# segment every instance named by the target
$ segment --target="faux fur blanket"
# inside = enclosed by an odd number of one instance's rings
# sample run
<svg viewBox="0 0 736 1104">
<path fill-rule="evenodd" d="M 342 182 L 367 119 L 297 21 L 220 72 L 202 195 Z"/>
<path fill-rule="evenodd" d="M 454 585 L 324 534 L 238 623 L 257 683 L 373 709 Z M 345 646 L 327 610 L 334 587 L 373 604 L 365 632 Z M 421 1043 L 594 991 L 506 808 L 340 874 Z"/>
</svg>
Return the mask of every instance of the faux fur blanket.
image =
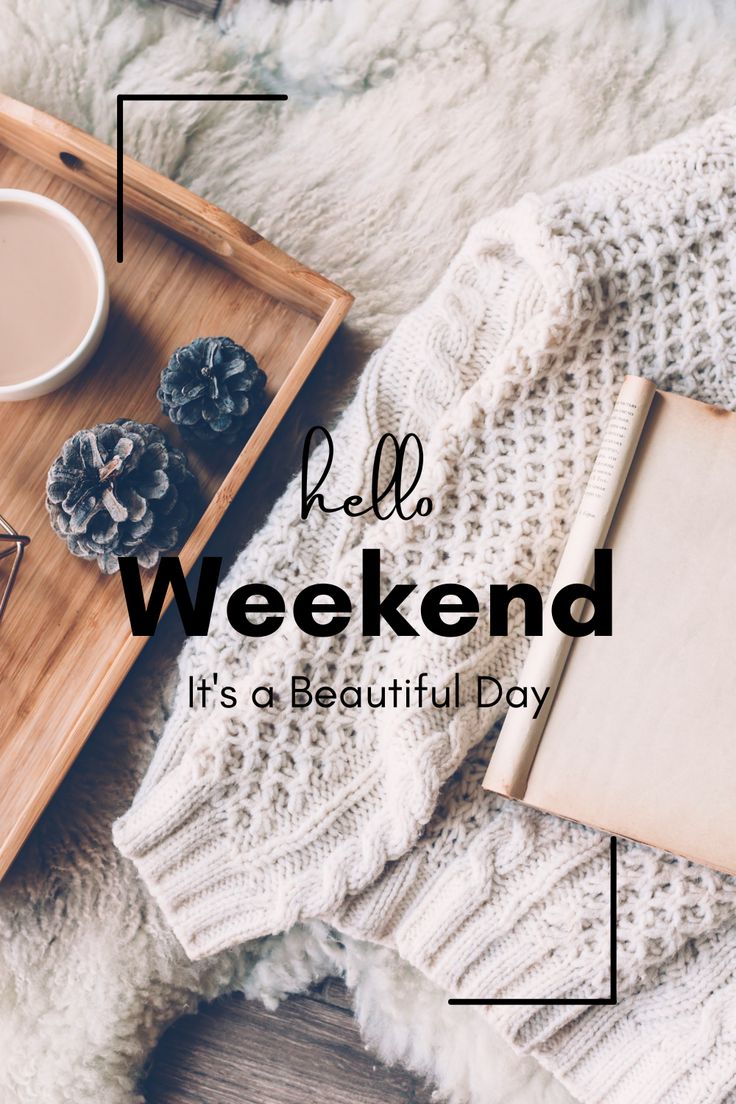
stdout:
<svg viewBox="0 0 736 1104">
<path fill-rule="evenodd" d="M 518 194 L 620 159 L 736 100 L 735 25 L 726 5 L 665 0 L 638 5 L 582 0 L 562 8 L 535 0 L 423 4 L 296 2 L 285 8 L 257 0 L 244 2 L 225 33 L 146 4 L 116 0 L 0 0 L 0 84 L 8 92 L 112 139 L 115 91 L 287 90 L 291 100 L 277 114 L 254 109 L 245 119 L 210 104 L 131 110 L 128 151 L 233 211 L 288 250 L 343 283 L 358 295 L 343 353 L 356 365 L 432 287 L 479 213 L 499 208 Z M 191 964 L 133 873 L 111 846 L 110 825 L 129 803 L 165 720 L 165 649 L 155 644 L 135 671 L 0 891 L 0 1087 L 7 1104 L 138 1101 L 137 1077 L 162 1028 L 199 1001 L 235 989 L 272 1000 L 328 972 L 344 970 L 355 989 L 357 1014 L 368 1041 L 385 1056 L 427 1073 L 453 1101 L 568 1100 L 568 1096 L 530 1060 L 509 1062 L 507 1050 L 473 1010 L 447 1008 L 445 995 L 390 953 L 349 940 L 340 950 L 319 924 Z M 263 467 L 251 477 L 249 504 L 271 500 L 280 479 Z M 222 543 L 244 539 L 250 527 L 235 517 Z"/>
</svg>

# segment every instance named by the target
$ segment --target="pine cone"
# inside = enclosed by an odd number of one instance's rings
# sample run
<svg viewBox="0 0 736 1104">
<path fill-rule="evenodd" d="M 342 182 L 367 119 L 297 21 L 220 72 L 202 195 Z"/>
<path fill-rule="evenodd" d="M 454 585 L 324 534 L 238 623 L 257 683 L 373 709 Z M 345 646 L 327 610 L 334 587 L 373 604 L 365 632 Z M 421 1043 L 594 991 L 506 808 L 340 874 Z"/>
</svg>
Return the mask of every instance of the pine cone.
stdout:
<svg viewBox="0 0 736 1104">
<path fill-rule="evenodd" d="M 96 559 L 101 571 L 110 575 L 118 570 L 118 556 L 135 555 L 142 567 L 154 567 L 162 554 L 176 547 L 192 518 L 196 495 L 196 484 L 182 452 L 170 446 L 164 434 L 157 426 L 119 418 L 114 422 L 79 431 L 66 441 L 48 473 L 46 503 L 53 529 L 64 539 L 73 554 L 89 560 Z"/>
<path fill-rule="evenodd" d="M 222 440 L 230 441 L 247 434 L 254 426 L 266 405 L 265 392 L 266 377 L 250 353 L 227 337 L 201 337 L 176 350 L 161 375 L 161 385 L 156 393 L 163 411 L 185 436 L 196 437 L 203 441 Z"/>
</svg>

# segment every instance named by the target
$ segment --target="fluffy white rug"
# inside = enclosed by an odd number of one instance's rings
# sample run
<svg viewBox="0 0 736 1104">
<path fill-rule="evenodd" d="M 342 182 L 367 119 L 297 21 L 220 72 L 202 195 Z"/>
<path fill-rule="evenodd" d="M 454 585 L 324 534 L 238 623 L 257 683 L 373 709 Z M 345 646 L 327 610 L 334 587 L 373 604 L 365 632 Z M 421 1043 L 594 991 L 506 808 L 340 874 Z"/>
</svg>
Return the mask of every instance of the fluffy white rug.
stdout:
<svg viewBox="0 0 736 1104">
<path fill-rule="evenodd" d="M 226 28 L 219 29 L 134 0 L 0 0 L 0 87 L 112 140 L 115 91 L 286 90 L 289 104 L 276 106 L 166 105 L 129 110 L 128 151 L 241 216 L 278 244 L 357 293 L 350 339 L 337 346 L 352 370 L 434 283 L 472 222 L 526 190 L 537 190 L 649 145 L 736 100 L 736 12 L 715 0 L 569 0 L 564 5 L 535 0 L 297 0 L 287 6 L 244 0 Z M 110 846 L 109 823 L 128 804 L 162 723 L 174 640 L 150 646 L 0 891 L 0 1099 L 6 1104 L 132 1104 L 141 1069 L 163 1027 L 199 1002 L 238 988 L 271 1002 L 329 972 L 344 971 L 356 992 L 356 1012 L 366 1039 L 379 1053 L 427 1074 L 449 1101 L 479 1104 L 570 1101 L 563 1088 L 531 1061 L 516 1059 L 472 1009 L 448 1009 L 443 995 L 387 952 L 347 942 L 343 948 L 318 924 L 194 965 L 187 962 L 128 867 Z M 244 539 L 249 523 L 235 516 L 227 531 Z"/>
</svg>

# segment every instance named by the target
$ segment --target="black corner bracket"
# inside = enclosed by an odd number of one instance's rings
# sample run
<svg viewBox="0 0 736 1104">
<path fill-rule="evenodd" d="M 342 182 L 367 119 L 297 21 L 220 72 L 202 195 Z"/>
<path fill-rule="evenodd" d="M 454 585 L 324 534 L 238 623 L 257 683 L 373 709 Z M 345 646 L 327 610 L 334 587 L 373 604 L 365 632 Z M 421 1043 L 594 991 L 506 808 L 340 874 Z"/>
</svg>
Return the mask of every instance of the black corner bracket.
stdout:
<svg viewBox="0 0 736 1104">
<path fill-rule="evenodd" d="M 617 836 L 611 836 L 610 842 L 610 993 L 608 997 L 587 998 L 451 998 L 447 1001 L 451 1005 L 523 1005 L 546 1006 L 609 1006 L 618 1004 L 617 988 Z"/>
<path fill-rule="evenodd" d="M 123 226 L 124 192 L 123 153 L 124 145 L 124 103 L 132 101 L 203 101 L 207 102 L 228 101 L 285 101 L 289 97 L 285 94 L 149 94 L 117 94 L 117 129 L 116 152 L 117 188 L 117 263 L 123 263 Z"/>
</svg>

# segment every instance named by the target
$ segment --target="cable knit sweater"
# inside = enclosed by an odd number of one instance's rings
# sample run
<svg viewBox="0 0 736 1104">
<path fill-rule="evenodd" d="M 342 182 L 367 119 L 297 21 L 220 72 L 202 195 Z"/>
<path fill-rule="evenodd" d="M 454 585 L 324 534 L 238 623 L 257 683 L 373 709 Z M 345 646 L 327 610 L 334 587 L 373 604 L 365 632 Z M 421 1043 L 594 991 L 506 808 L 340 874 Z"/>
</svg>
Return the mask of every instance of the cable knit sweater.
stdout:
<svg viewBox="0 0 736 1104">
<path fill-rule="evenodd" d="M 335 639 L 307 636 L 288 618 L 273 637 L 248 641 L 229 628 L 225 596 L 244 582 L 268 581 L 289 601 L 308 583 L 330 581 L 359 596 L 362 548 L 380 548 L 385 580 L 418 584 L 402 610 L 417 622 L 420 595 L 436 583 L 461 582 L 480 594 L 490 582 L 528 581 L 546 592 L 624 373 L 643 373 L 665 388 L 735 407 L 736 317 L 736 113 L 728 113 L 641 158 L 519 204 L 477 224 L 435 293 L 404 321 L 372 361 L 334 434 L 336 460 L 327 483 L 331 502 L 368 489 L 373 448 L 382 432 L 419 434 L 426 454 L 419 490 L 434 501 L 429 516 L 383 521 L 317 512 L 299 521 L 299 485 L 295 481 L 223 584 L 208 638 L 193 638 L 182 653 L 179 699 L 137 800 L 115 828 L 116 843 L 134 862 L 190 956 L 197 957 L 312 917 L 325 917 L 341 930 L 389 944 L 455 995 L 481 997 L 596 997 L 608 994 L 608 841 L 600 834 L 489 795 L 480 786 L 501 708 L 479 711 L 471 697 L 457 708 L 292 709 L 287 688 L 294 673 L 318 683 L 376 685 L 425 673 L 440 688 L 461 675 L 492 674 L 508 685 L 519 675 L 527 644 L 518 620 L 507 637 L 490 637 L 486 618 L 464 637 L 363 635 L 359 616 Z M 734 880 L 634 844 L 623 844 L 619 856 L 618 1006 L 510 1006 L 487 1010 L 509 1039 L 553 1069 L 585 1102 L 721 1102 L 736 1097 L 736 940 Z M 189 708 L 185 680 L 215 673 L 240 690 L 236 710 Z M 282 695 L 271 709 L 252 706 L 249 690 L 267 682 Z"/>
</svg>

